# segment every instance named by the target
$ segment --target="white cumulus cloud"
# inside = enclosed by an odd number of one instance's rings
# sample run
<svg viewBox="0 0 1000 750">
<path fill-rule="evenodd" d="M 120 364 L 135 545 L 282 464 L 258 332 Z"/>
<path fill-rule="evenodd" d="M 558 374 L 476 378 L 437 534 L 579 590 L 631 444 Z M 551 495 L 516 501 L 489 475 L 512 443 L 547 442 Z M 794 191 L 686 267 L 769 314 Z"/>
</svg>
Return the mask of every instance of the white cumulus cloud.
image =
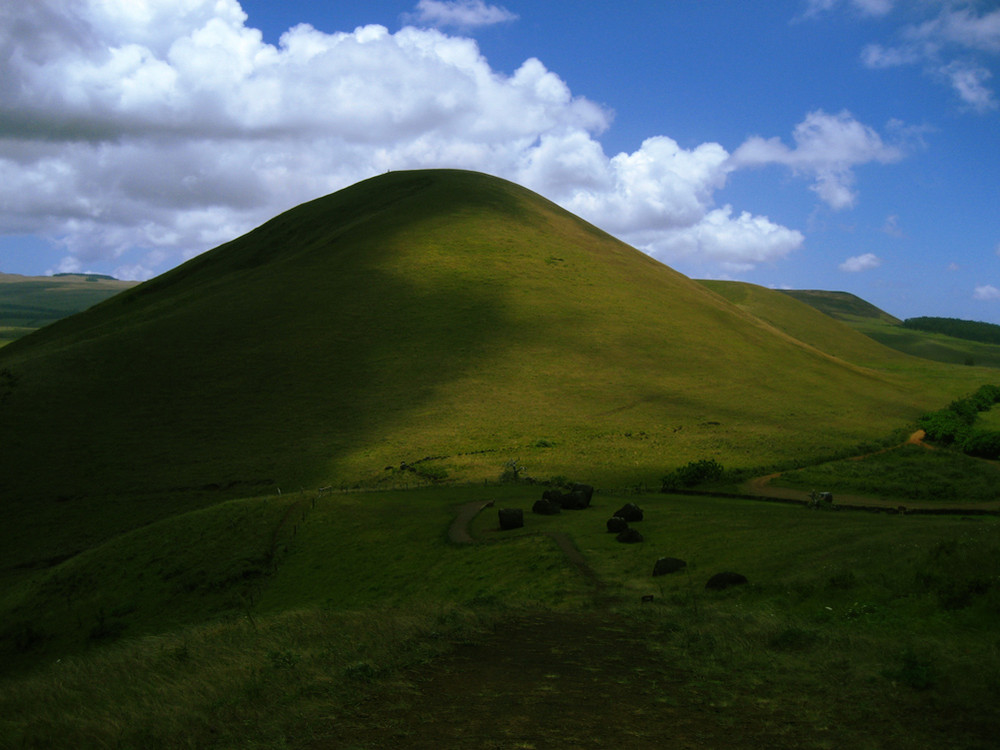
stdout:
<svg viewBox="0 0 1000 750">
<path fill-rule="evenodd" d="M 826 204 L 837 210 L 852 207 L 858 198 L 853 188 L 855 178 L 853 167 L 872 162 L 887 163 L 897 161 L 904 156 L 900 147 L 886 144 L 874 129 L 859 122 L 847 110 L 834 115 L 819 110 L 809 113 L 793 132 L 794 148 L 789 147 L 778 138 L 751 137 L 732 153 L 731 164 L 733 168 L 760 166 L 775 164 L 787 166 L 797 173 L 809 176 L 814 180 L 812 188 Z"/>
<path fill-rule="evenodd" d="M 987 66 L 1000 52 L 1000 9 L 981 12 L 976 4 L 950 3 L 927 3 L 915 10 L 925 12 L 936 11 L 936 15 L 924 21 L 905 25 L 898 30 L 896 43 L 890 46 L 874 43 L 867 45 L 861 52 L 862 63 L 871 68 L 879 69 L 918 64 L 934 79 L 951 87 L 966 109 L 981 113 L 998 108 L 996 94 L 989 84 L 994 72 Z"/>
<path fill-rule="evenodd" d="M 990 285 L 983 285 L 981 286 L 976 286 L 973 295 L 973 299 L 987 301 L 1000 299 L 1000 290 L 994 286 Z"/>
<path fill-rule="evenodd" d="M 855 273 L 873 269 L 881 265 L 882 260 L 872 253 L 866 253 L 861 255 L 849 258 L 839 265 L 840 271 Z"/>
<path fill-rule="evenodd" d="M 847 4 L 860 13 L 867 16 L 884 16 L 892 10 L 895 4 L 895 0 L 850 0 Z M 841 0 L 807 0 L 805 13 L 806 17 L 813 16 L 832 10 L 839 4 Z"/>
<path fill-rule="evenodd" d="M 441 27 L 447 26 L 466 29 L 503 23 L 517 20 L 518 16 L 502 7 L 488 4 L 481 0 L 421 0 L 417 3 L 416 12 L 405 16 L 409 20 L 417 24 Z"/>
<path fill-rule="evenodd" d="M 118 275 L 144 278 L 241 234 L 287 208 L 387 170 L 446 167 L 480 170 L 520 182 L 668 263 L 680 258 L 739 270 L 782 258 L 803 244 L 802 233 L 728 206 L 717 207 L 714 198 L 734 170 L 776 162 L 810 177 L 818 194 L 833 207 L 845 207 L 855 201 L 853 166 L 899 159 L 899 151 L 847 114 L 810 113 L 794 132 L 794 149 L 773 138 L 753 137 L 731 154 L 717 142 L 686 148 L 664 134 L 647 138 L 635 151 L 607 156 L 598 138 L 612 123 L 612 112 L 573 92 L 559 75 L 531 57 L 509 75 L 493 69 L 472 39 L 431 28 L 364 26 L 349 32 L 325 33 L 305 24 L 288 29 L 276 44 L 266 44 L 236 0 L 36 0 L 0 4 L 0 234 L 32 234 L 51 238 L 66 250 L 65 268 L 115 263 Z M 471 26 L 511 19 L 503 9 L 480 2 L 424 2 L 416 7 L 429 24 Z"/>
</svg>

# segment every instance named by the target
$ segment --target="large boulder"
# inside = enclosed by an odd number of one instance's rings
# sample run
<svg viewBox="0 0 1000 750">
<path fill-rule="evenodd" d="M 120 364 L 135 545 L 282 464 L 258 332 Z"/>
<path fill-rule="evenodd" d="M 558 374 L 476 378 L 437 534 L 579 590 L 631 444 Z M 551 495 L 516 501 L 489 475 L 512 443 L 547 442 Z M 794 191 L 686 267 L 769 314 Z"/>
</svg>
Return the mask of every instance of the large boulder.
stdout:
<svg viewBox="0 0 1000 750">
<path fill-rule="evenodd" d="M 570 488 L 572 492 L 581 492 L 585 497 L 586 507 L 590 505 L 593 496 L 594 490 L 593 486 L 579 483 L 574 483 Z"/>
<path fill-rule="evenodd" d="M 628 528 L 618 534 L 616 538 L 617 541 L 623 543 L 640 543 L 644 541 L 640 532 L 635 529 Z"/>
<path fill-rule="evenodd" d="M 628 503 L 612 515 L 620 517 L 631 523 L 632 522 L 643 521 L 643 511 L 634 503 Z"/>
<path fill-rule="evenodd" d="M 553 515 L 561 512 L 561 505 L 550 500 L 544 498 L 537 501 L 533 504 L 532 511 L 534 513 L 544 515 Z"/>
<path fill-rule="evenodd" d="M 500 526 L 501 530 L 509 530 L 523 527 L 523 511 L 520 509 L 503 508 L 498 511 Z"/>
<path fill-rule="evenodd" d="M 741 585 L 748 583 L 748 579 L 741 574 L 729 571 L 718 573 L 712 576 L 706 584 L 705 588 L 712 590 L 723 590 L 732 586 Z"/>
<path fill-rule="evenodd" d="M 670 574 L 678 571 L 686 567 L 687 563 L 682 559 L 671 557 L 663 557 L 658 559 L 654 565 L 653 576 L 658 576 Z"/>
<path fill-rule="evenodd" d="M 570 492 L 562 495 L 561 500 L 562 509 L 575 510 L 581 510 L 589 507 L 589 498 L 583 491 L 575 490 L 571 490 Z"/>
<path fill-rule="evenodd" d="M 548 489 L 542 492 L 542 499 L 547 500 L 560 506 L 561 508 L 563 494 L 561 490 L 555 489 Z"/>
<path fill-rule="evenodd" d="M 611 533 L 620 533 L 629 528 L 628 523 L 625 519 L 617 516 L 614 516 L 606 522 L 607 531 Z"/>
</svg>

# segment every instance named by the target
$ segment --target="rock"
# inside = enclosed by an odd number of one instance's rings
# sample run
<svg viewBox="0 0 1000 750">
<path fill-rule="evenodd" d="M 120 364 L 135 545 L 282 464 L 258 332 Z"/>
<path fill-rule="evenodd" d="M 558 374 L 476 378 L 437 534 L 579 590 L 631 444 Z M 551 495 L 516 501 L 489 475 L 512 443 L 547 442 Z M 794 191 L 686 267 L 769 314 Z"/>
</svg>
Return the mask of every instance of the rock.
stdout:
<svg viewBox="0 0 1000 750">
<path fill-rule="evenodd" d="M 563 493 L 557 489 L 548 489 L 543 491 L 542 495 L 542 499 L 561 505 Z"/>
<path fill-rule="evenodd" d="M 544 515 L 553 515 L 561 512 L 561 505 L 546 499 L 537 500 L 533 505 L 532 510 L 533 513 Z"/>
<path fill-rule="evenodd" d="M 654 565 L 653 576 L 657 576 L 664 575 L 676 572 L 682 569 L 687 565 L 686 561 L 677 558 L 669 557 L 663 557 L 658 559 Z"/>
<path fill-rule="evenodd" d="M 628 523 L 625 519 L 615 516 L 606 521 L 607 531 L 611 533 L 620 533 L 629 528 Z"/>
<path fill-rule="evenodd" d="M 617 535 L 616 540 L 622 543 L 639 543 L 643 542 L 643 538 L 640 532 L 629 527 Z"/>
<path fill-rule="evenodd" d="M 498 512 L 500 526 L 501 530 L 509 530 L 523 527 L 523 511 L 520 509 L 501 508 Z"/>
<path fill-rule="evenodd" d="M 574 490 L 566 494 L 562 494 L 561 503 L 563 509 L 574 510 L 581 510 L 589 507 L 589 500 L 583 491 Z"/>
<path fill-rule="evenodd" d="M 581 492 L 585 497 L 585 503 L 586 507 L 589 507 L 593 496 L 594 490 L 593 486 L 585 484 L 575 483 L 571 487 L 571 492 Z"/>
<path fill-rule="evenodd" d="M 614 516 L 620 517 L 631 523 L 632 522 L 643 521 L 643 512 L 635 503 L 628 503 L 614 513 Z"/>
<path fill-rule="evenodd" d="M 748 579 L 744 576 L 738 573 L 726 571 L 718 573 L 711 577 L 706 584 L 706 589 L 715 590 L 723 590 L 729 587 L 748 583 Z"/>
</svg>

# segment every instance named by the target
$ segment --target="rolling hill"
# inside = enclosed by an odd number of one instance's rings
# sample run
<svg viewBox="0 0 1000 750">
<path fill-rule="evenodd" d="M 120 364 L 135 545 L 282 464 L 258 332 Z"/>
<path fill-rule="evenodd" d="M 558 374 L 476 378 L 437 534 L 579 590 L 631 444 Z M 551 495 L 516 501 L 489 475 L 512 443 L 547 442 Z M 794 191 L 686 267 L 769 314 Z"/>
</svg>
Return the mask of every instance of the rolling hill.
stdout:
<svg viewBox="0 0 1000 750">
<path fill-rule="evenodd" d="M 949 335 L 932 327 L 922 331 L 916 326 L 911 326 L 850 293 L 813 290 L 780 290 L 781 294 L 788 295 L 841 321 L 883 345 L 914 356 L 950 364 L 975 365 L 996 368 L 1000 367 L 1000 345 Z M 954 321 L 960 328 L 964 325 L 973 327 L 990 325 L 966 321 Z"/>
<path fill-rule="evenodd" d="M 0 346 L 62 318 L 85 309 L 126 289 L 135 286 L 137 282 L 122 281 L 105 276 L 81 274 L 62 274 L 44 277 L 29 277 L 13 274 L 0 273 Z"/>
<path fill-rule="evenodd" d="M 460 479 L 494 478 L 507 459 L 520 457 L 536 475 L 575 474 L 611 483 L 655 481 L 666 467 L 707 455 L 738 465 L 770 464 L 799 454 L 835 450 L 895 427 L 981 383 L 982 373 L 923 378 L 928 370 L 887 350 L 858 350 L 845 328 L 812 343 L 810 330 L 784 332 L 528 191 L 496 178 L 456 170 L 389 173 L 291 210 L 250 233 L 74 317 L 65 319 L 0 350 L 0 364 L 18 379 L 0 414 L 0 488 L 7 497 L 58 499 L 226 488 L 249 495 L 255 488 L 378 481 L 399 464 L 436 456 L 435 474 Z"/>
</svg>

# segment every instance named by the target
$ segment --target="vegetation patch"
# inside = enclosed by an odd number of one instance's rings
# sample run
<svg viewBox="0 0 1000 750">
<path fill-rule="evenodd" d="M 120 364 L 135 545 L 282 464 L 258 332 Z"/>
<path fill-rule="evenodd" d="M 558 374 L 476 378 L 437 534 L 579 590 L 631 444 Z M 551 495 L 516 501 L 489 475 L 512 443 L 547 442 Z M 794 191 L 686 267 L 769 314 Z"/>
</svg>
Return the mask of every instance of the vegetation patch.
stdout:
<svg viewBox="0 0 1000 750">
<path fill-rule="evenodd" d="M 907 445 L 881 452 L 858 459 L 846 459 L 782 473 L 772 484 L 807 491 L 814 489 L 831 490 L 835 495 L 858 495 L 889 500 L 951 503 L 969 503 L 992 502 L 997 500 L 997 483 L 1000 478 L 1000 469 L 954 451 L 932 450 L 916 445 Z"/>
</svg>

